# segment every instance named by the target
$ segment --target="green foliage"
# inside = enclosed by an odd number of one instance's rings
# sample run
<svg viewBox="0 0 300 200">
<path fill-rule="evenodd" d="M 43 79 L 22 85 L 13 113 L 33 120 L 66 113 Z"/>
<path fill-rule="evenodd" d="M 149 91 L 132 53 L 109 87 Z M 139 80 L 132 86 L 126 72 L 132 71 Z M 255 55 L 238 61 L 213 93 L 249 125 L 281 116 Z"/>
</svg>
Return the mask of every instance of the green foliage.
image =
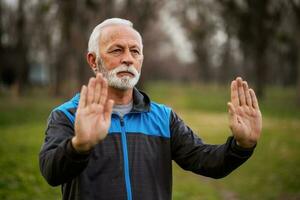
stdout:
<svg viewBox="0 0 300 200">
<path fill-rule="evenodd" d="M 208 200 L 231 199 L 300 199 L 299 179 L 300 175 L 300 137 L 299 133 L 300 127 L 300 115 L 299 109 L 293 102 L 294 97 L 293 89 L 269 88 L 267 92 L 267 96 L 261 104 L 263 112 L 263 134 L 253 156 L 242 166 L 224 179 L 215 180 L 190 173 L 181 169 L 174 163 L 173 196 L 174 200 L 186 199 L 191 200 L 201 199 Z M 54 99 L 41 96 L 35 96 L 15 100 L 5 97 L 0 97 L 0 133 L 1 137 L 0 144 L 0 199 L 6 200 L 41 199 L 61 199 L 59 187 L 54 188 L 48 185 L 39 172 L 38 159 L 38 153 L 43 141 L 47 118 L 53 107 L 64 101 L 60 99 Z M 155 101 L 164 103 L 172 107 L 185 121 L 207 143 L 223 143 L 230 134 L 227 121 L 226 103 L 229 99 L 228 87 L 186 85 L 175 83 L 155 83 L 145 89 Z"/>
</svg>

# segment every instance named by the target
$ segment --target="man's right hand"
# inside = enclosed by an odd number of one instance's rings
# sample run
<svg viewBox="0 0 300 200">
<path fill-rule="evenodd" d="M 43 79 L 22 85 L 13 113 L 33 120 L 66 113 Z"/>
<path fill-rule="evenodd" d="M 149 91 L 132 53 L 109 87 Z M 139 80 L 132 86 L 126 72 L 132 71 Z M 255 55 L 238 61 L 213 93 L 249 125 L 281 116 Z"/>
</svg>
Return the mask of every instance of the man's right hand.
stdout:
<svg viewBox="0 0 300 200">
<path fill-rule="evenodd" d="M 101 73 L 97 73 L 96 78 L 90 78 L 89 82 L 87 87 L 83 86 L 81 90 L 80 97 L 79 105 L 77 110 L 75 122 L 75 135 L 72 139 L 72 145 L 78 153 L 82 153 L 87 152 L 93 148 L 97 144 L 107 136 L 111 121 L 111 116 L 113 105 L 114 104 L 113 100 L 107 100 L 107 92 L 108 88 L 106 79 L 102 77 Z"/>
</svg>

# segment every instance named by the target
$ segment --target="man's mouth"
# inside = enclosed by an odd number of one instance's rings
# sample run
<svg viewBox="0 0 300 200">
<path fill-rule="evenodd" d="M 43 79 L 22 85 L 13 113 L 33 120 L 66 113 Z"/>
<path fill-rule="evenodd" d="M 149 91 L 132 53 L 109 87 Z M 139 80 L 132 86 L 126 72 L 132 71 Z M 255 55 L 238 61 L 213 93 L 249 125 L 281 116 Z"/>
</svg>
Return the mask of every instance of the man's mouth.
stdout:
<svg viewBox="0 0 300 200">
<path fill-rule="evenodd" d="M 117 75 L 120 76 L 128 76 L 132 77 L 136 76 L 132 73 L 128 71 L 120 71 L 122 72 L 118 72 Z"/>
</svg>

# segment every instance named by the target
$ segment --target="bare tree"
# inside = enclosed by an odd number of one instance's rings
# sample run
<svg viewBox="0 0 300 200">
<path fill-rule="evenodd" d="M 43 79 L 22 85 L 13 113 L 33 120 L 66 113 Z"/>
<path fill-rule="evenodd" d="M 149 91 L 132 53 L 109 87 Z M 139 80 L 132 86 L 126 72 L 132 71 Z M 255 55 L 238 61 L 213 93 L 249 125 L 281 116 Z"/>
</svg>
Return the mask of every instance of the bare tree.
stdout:
<svg viewBox="0 0 300 200">
<path fill-rule="evenodd" d="M 297 47 L 297 54 L 298 52 L 297 59 L 297 71 L 298 69 L 297 76 L 297 103 L 300 104 L 300 40 L 299 36 L 300 32 L 300 1 L 296 0 L 291 0 L 291 5 L 293 10 L 295 14 L 296 24 L 294 27 L 295 33 L 295 38 L 294 38 L 296 43 L 295 43 Z"/>
<path fill-rule="evenodd" d="M 27 22 L 25 10 L 25 2 L 21 0 L 18 0 L 16 10 L 14 13 L 10 12 L 6 12 L 7 15 L 10 15 L 10 17 L 6 16 L 6 19 L 3 19 L 3 9 L 4 3 L 0 1 L 1 7 L 1 17 L 6 23 L 1 20 L 1 37 L 0 54 L 1 62 L 0 67 L 1 75 L 8 85 L 13 86 L 13 93 L 18 96 L 22 94 L 24 90 L 28 85 L 29 64 L 28 57 L 28 46 L 29 42 L 27 36 L 26 28 Z M 2 38 L 5 34 L 6 36 L 7 43 L 3 45 Z M 5 24 L 8 27 L 3 27 L 3 24 Z"/>
<path fill-rule="evenodd" d="M 51 20 L 38 21 L 42 23 L 51 23 L 51 27 L 44 25 L 42 30 L 46 30 L 53 34 L 43 33 L 39 33 L 43 37 L 43 41 L 47 39 L 53 42 L 46 42 L 47 50 L 50 60 L 54 60 L 49 64 L 52 78 L 51 84 L 54 84 L 53 90 L 53 94 L 61 96 L 70 96 L 73 92 L 78 90 L 79 85 L 83 84 L 90 75 L 91 77 L 91 73 L 88 69 L 85 57 L 87 46 L 88 37 L 91 32 L 93 27 L 105 19 L 112 17 L 121 17 L 132 20 L 135 25 L 135 28 L 143 34 L 144 32 L 148 31 L 149 25 L 156 21 L 160 6 L 163 1 L 152 1 L 148 0 L 144 1 L 130 0 L 119 1 L 113 0 L 104 0 L 100 1 L 90 0 L 70 0 L 62 1 L 58 0 L 53 2 L 49 1 L 45 1 L 40 3 L 41 8 L 46 7 L 45 12 L 54 12 L 55 14 L 51 16 Z M 144 40 L 144 45 L 147 46 L 147 40 Z M 145 54 L 145 57 L 150 58 L 151 56 Z M 38 13 L 45 16 L 45 13 Z M 49 7 L 55 8 L 57 9 L 49 9 Z"/>
<path fill-rule="evenodd" d="M 191 0 L 183 2 L 180 1 L 176 3 L 176 7 L 174 10 L 174 14 L 177 16 L 183 27 L 186 31 L 189 39 L 191 41 L 196 59 L 199 77 L 201 81 L 206 82 L 210 82 L 213 78 L 212 65 L 211 58 L 213 53 L 211 49 L 212 45 L 211 41 L 213 36 L 215 35 L 216 28 L 216 19 L 214 16 L 214 2 Z"/>
<path fill-rule="evenodd" d="M 238 37 L 240 42 L 244 57 L 244 64 L 249 67 L 247 74 L 253 74 L 255 78 L 254 79 L 258 96 L 262 97 L 264 93 L 264 90 L 267 79 L 268 64 L 266 61 L 266 54 L 271 40 L 276 32 L 276 30 L 279 25 L 282 14 L 281 9 L 281 5 L 283 1 L 259 0 L 244 0 L 242 1 L 226 0 L 219 1 L 223 8 L 222 15 L 227 25 L 230 26 L 230 31 Z"/>
</svg>

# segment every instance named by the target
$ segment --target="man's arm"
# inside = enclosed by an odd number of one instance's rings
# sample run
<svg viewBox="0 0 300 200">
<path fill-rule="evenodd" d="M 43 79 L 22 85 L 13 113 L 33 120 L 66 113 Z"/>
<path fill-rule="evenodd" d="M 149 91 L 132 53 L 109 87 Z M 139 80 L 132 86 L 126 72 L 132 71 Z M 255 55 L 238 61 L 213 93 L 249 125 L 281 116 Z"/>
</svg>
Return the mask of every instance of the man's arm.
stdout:
<svg viewBox="0 0 300 200">
<path fill-rule="evenodd" d="M 52 112 L 49 118 L 48 125 L 46 132 L 46 137 L 39 156 L 40 168 L 42 174 L 50 185 L 55 186 L 59 185 L 66 182 L 70 180 L 79 174 L 84 170 L 88 163 L 90 153 L 82 154 L 76 152 L 71 143 L 71 139 L 74 135 L 74 130 L 72 124 L 62 111 L 57 110 Z"/>
<path fill-rule="evenodd" d="M 240 147 L 241 146 L 247 148 L 255 146 L 257 142 L 260 137 L 262 128 L 262 117 L 254 90 L 248 87 L 247 82 L 242 80 L 239 76 L 236 80 L 232 81 L 231 86 L 231 102 L 228 102 L 229 116 L 229 122 L 232 133 Z"/>
<path fill-rule="evenodd" d="M 97 144 L 107 136 L 108 130 L 110 124 L 112 108 L 114 102 L 111 100 L 107 100 L 107 81 L 103 78 L 101 74 L 97 74 L 96 78 L 92 78 L 90 79 L 87 87 L 83 85 L 80 95 L 80 99 L 76 115 L 74 128 L 64 114 L 58 111 L 53 112 L 49 121 L 44 145 L 40 154 L 40 168 L 43 175 L 50 185 L 58 185 L 66 182 L 77 176 L 79 174 L 84 170 L 88 163 L 90 153 Z"/>
<path fill-rule="evenodd" d="M 262 127 L 262 118 L 257 99 L 253 90 L 248 88 L 248 83 L 239 77 L 231 83 L 231 102 L 228 103 L 229 113 L 229 121 L 233 136 L 229 137 L 226 143 L 222 145 L 212 145 L 204 144 L 193 132 L 190 128 L 186 126 L 182 120 L 173 112 L 171 114 L 171 124 L 170 126 L 172 134 L 172 155 L 174 160 L 183 168 L 199 174 L 216 178 L 220 178 L 225 176 L 238 167 L 250 157 L 260 136 Z"/>
<path fill-rule="evenodd" d="M 254 147 L 247 149 L 240 147 L 236 144 L 236 140 L 232 137 L 229 137 L 226 143 L 222 145 L 215 145 L 205 144 L 189 127 L 185 125 L 183 121 L 177 116 L 175 112 L 171 112 L 171 123 L 170 127 L 171 131 L 172 155 L 172 159 L 180 166 L 184 169 L 188 170 L 201 175 L 210 177 L 215 178 L 221 178 L 227 175 L 232 171 L 238 167 L 248 159 L 253 153 Z"/>
</svg>

